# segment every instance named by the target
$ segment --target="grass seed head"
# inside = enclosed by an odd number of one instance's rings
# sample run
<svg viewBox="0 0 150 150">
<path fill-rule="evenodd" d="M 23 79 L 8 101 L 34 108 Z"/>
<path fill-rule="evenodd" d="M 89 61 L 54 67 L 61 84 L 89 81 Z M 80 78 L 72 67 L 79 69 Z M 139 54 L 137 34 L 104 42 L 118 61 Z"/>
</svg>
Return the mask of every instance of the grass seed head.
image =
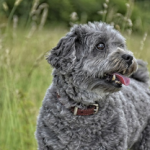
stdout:
<svg viewBox="0 0 150 150">
<path fill-rule="evenodd" d="M 16 0 L 14 5 L 17 6 L 23 1 L 21 0 Z"/>
<path fill-rule="evenodd" d="M 5 11 L 9 11 L 7 10 L 9 9 L 7 3 L 5 2 L 3 2 L 2 5 Z"/>
</svg>

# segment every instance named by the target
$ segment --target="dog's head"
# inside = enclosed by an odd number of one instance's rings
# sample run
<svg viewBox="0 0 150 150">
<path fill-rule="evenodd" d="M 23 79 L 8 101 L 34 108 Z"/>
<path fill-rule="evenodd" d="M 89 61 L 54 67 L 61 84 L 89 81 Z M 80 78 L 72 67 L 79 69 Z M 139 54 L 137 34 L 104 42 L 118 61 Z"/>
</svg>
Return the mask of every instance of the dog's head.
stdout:
<svg viewBox="0 0 150 150">
<path fill-rule="evenodd" d="M 129 84 L 129 76 L 137 69 L 137 65 L 136 60 L 131 52 L 126 48 L 125 41 L 124 37 L 117 31 L 111 26 L 104 23 L 94 22 L 96 23 L 90 23 L 83 25 L 75 25 L 67 35 L 61 39 L 56 47 L 52 49 L 50 54 L 47 58 L 48 62 L 56 69 L 62 74 L 68 78 L 70 78 L 69 82 L 71 82 L 76 86 L 93 91 L 110 92 L 114 92 L 120 90 L 122 86 L 122 84 L 127 85 Z"/>
</svg>

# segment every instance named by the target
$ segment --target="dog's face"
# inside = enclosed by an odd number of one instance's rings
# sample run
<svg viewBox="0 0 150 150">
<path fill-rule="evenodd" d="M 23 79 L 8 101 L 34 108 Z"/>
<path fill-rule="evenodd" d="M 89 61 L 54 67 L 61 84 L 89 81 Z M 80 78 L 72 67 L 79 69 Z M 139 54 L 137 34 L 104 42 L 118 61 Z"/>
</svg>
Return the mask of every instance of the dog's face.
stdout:
<svg viewBox="0 0 150 150">
<path fill-rule="evenodd" d="M 70 32 L 63 38 L 60 41 L 57 46 L 53 49 L 48 57 L 48 62 L 62 74 L 73 84 L 82 88 L 93 91 L 108 92 L 115 92 L 121 89 L 122 84 L 127 85 L 129 84 L 129 80 L 128 76 L 130 76 L 137 69 L 137 65 L 136 60 L 133 55 L 132 52 L 128 51 L 125 44 L 125 40 L 121 34 L 110 26 L 106 24 L 97 22 L 95 23 L 89 23 L 88 25 L 84 25 L 74 26 Z"/>
</svg>

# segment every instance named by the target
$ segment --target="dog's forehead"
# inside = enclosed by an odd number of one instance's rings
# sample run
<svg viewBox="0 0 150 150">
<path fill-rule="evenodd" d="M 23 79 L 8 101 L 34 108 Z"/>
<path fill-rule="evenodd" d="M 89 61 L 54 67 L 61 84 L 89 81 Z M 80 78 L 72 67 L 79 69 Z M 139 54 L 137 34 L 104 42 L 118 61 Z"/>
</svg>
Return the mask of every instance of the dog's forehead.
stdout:
<svg viewBox="0 0 150 150">
<path fill-rule="evenodd" d="M 105 23 L 90 23 L 89 26 L 89 31 L 92 32 L 93 32 L 94 36 L 98 36 L 96 37 L 101 38 L 107 40 L 111 40 L 113 42 L 119 42 L 123 43 L 125 42 L 125 38 L 116 30 L 112 27 L 114 26 L 111 26 Z"/>
<path fill-rule="evenodd" d="M 103 39 L 103 40 L 117 43 L 125 43 L 125 38 L 119 33 L 120 32 L 116 30 L 113 28 L 114 27 L 105 23 L 99 22 L 93 22 L 95 23 L 88 22 L 90 23 L 86 24 L 80 26 L 82 31 L 83 31 L 83 34 L 92 38 L 95 37 L 93 38 Z"/>
</svg>

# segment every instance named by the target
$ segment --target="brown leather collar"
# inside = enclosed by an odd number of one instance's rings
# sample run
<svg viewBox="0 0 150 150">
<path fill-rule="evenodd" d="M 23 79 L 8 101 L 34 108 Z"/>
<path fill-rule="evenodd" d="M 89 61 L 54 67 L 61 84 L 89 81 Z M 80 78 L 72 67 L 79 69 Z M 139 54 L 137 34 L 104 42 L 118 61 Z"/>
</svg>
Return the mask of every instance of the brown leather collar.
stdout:
<svg viewBox="0 0 150 150">
<path fill-rule="evenodd" d="M 98 111 L 98 107 L 99 109 L 98 104 L 92 104 L 94 105 L 90 105 L 85 109 L 81 109 L 77 107 L 72 107 L 71 109 L 71 113 L 72 111 L 74 115 L 79 115 L 83 116 L 96 114 Z"/>
<path fill-rule="evenodd" d="M 93 105 L 89 105 L 86 109 L 81 109 L 77 107 L 71 107 L 70 110 L 74 115 L 78 115 L 83 116 L 96 114 L 98 112 L 99 108 L 98 104 L 91 104 Z M 61 96 L 57 94 L 57 98 L 59 99 L 60 97 Z"/>
</svg>

